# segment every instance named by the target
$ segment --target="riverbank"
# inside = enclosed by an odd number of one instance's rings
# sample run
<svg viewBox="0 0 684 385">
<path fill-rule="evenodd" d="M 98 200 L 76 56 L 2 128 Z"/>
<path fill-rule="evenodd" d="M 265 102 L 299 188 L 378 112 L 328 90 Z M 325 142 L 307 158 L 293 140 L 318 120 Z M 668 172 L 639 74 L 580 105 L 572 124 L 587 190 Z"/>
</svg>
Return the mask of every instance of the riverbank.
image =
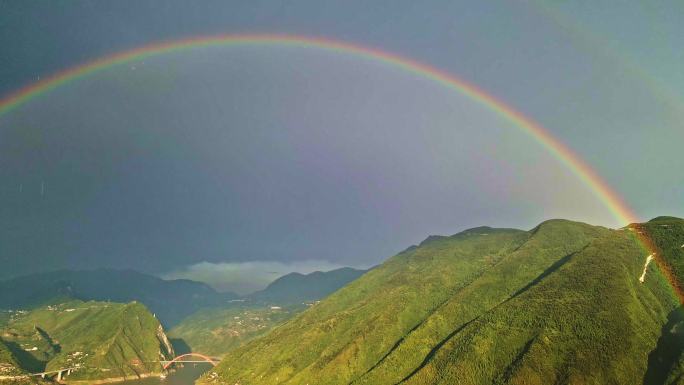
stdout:
<svg viewBox="0 0 684 385">
<path fill-rule="evenodd" d="M 119 383 L 144 379 L 149 378 L 160 378 L 167 373 L 145 373 L 134 376 L 129 376 L 115 377 L 103 379 L 74 380 L 63 380 L 61 383 L 69 385 L 95 385 L 106 384 Z"/>
<path fill-rule="evenodd" d="M 177 368 L 171 372 L 163 379 L 157 376 L 128 380 L 121 382 L 114 383 L 111 385 L 194 385 L 196 380 L 206 371 L 211 369 L 211 365 L 207 364 L 197 364 L 195 365 L 185 365 L 182 367 Z"/>
</svg>

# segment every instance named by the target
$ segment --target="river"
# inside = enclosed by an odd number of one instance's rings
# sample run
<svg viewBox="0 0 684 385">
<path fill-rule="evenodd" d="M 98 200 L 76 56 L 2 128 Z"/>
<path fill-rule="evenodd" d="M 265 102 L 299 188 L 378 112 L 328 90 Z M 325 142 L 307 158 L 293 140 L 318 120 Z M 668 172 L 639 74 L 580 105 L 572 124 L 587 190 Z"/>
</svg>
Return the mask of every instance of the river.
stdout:
<svg viewBox="0 0 684 385">
<path fill-rule="evenodd" d="M 195 380 L 212 367 L 210 364 L 198 363 L 200 364 L 185 364 L 184 367 L 178 369 L 174 372 L 168 375 L 165 379 L 155 378 L 148 378 L 115 383 L 111 385 L 193 385 Z"/>
</svg>

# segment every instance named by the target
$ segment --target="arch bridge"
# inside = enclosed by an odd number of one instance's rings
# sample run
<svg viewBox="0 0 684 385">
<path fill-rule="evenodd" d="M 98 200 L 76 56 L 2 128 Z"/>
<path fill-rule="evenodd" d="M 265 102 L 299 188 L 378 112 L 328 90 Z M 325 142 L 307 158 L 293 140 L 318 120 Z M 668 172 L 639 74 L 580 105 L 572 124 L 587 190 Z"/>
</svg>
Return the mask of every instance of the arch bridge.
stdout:
<svg viewBox="0 0 684 385">
<path fill-rule="evenodd" d="M 168 369 L 172 364 L 177 363 L 209 363 L 216 367 L 221 358 L 217 357 L 212 357 L 199 353 L 187 353 L 176 357 L 171 360 L 167 361 L 159 361 L 163 366 L 164 369 Z"/>
</svg>

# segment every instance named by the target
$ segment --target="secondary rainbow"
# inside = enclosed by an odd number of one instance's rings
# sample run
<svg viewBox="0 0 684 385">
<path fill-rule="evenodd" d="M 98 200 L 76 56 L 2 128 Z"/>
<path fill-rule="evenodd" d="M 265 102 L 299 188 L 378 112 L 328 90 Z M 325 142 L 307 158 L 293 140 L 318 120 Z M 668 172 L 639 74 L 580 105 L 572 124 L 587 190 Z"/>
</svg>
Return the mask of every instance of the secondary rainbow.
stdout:
<svg viewBox="0 0 684 385">
<path fill-rule="evenodd" d="M 610 41 L 586 25 L 564 13 L 558 3 L 538 0 L 534 0 L 528 3 L 529 7 L 564 31 L 576 44 L 597 57 L 607 58 L 619 65 L 619 72 L 627 71 L 634 75 L 633 79 L 640 79 L 643 83 L 659 101 L 667 106 L 684 119 L 684 104 L 681 97 L 676 94 L 670 86 L 649 73 L 647 69 L 640 65 L 636 59 L 626 51 L 617 49 Z"/>
</svg>

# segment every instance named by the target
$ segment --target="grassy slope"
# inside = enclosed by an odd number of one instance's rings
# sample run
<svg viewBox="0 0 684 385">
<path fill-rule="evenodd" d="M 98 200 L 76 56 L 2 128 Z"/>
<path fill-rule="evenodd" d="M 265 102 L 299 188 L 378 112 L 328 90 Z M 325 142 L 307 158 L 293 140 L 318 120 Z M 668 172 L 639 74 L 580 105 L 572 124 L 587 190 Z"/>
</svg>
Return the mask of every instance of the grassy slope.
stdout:
<svg viewBox="0 0 684 385">
<path fill-rule="evenodd" d="M 169 331 L 168 335 L 173 340 L 179 339 L 184 341 L 192 351 L 214 356 L 224 354 L 251 340 L 264 334 L 289 319 L 302 310 L 300 307 L 288 307 L 281 310 L 272 310 L 268 307 L 235 307 L 224 309 L 208 309 L 202 310 L 188 317 L 176 327 Z"/>
<path fill-rule="evenodd" d="M 117 304 L 113 303 L 72 301 L 52 308 L 45 307 L 14 316 L 3 332 L 3 340 L 14 345 L 22 350 L 38 347 L 21 363 L 32 371 L 41 370 L 40 365 L 49 370 L 80 365 L 82 368 L 72 374 L 68 379 L 95 379 L 125 376 L 134 376 L 141 373 L 160 372 L 160 365 L 149 361 L 159 360 L 161 355 L 168 356 L 159 322 L 141 303 Z"/>
<path fill-rule="evenodd" d="M 634 378 L 642 379 L 647 369 L 649 352 L 655 350 L 661 327 L 676 304 L 671 288 L 654 265 L 650 266 L 645 284 L 637 282 L 646 257 L 631 232 L 610 230 L 567 221 L 548 221 L 529 232 L 480 228 L 449 237 L 432 237 L 418 247 L 399 254 L 271 333 L 229 354 L 216 369 L 221 381 L 245 384 L 397 384 L 573 383 L 634 383 Z M 684 237 L 683 231 L 673 236 L 678 239 Z"/>
</svg>

